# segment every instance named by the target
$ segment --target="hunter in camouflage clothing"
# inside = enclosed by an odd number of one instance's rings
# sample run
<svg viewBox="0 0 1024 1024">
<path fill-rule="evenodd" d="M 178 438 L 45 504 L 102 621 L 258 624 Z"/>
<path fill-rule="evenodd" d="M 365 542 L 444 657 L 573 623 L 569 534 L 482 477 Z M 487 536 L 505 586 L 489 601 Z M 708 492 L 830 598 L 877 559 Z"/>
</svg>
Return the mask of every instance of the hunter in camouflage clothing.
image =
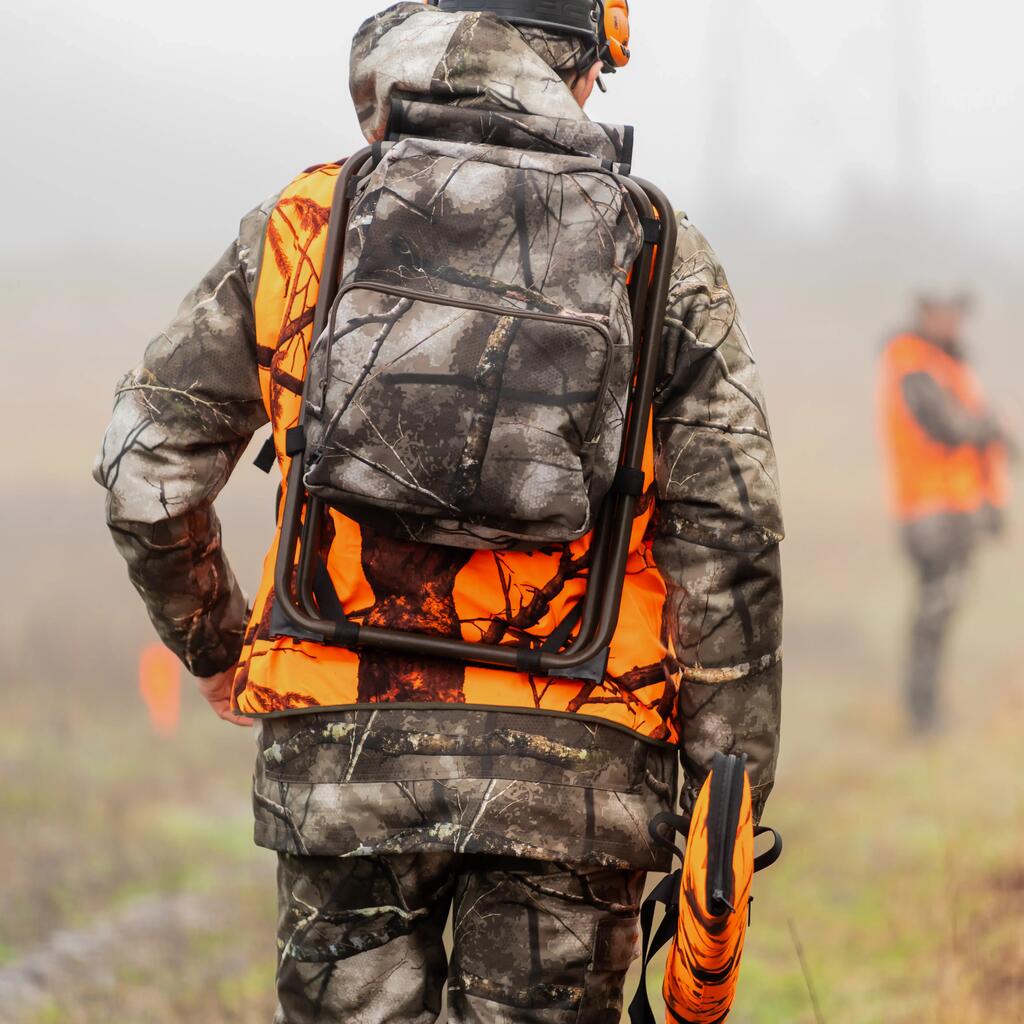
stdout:
<svg viewBox="0 0 1024 1024">
<path fill-rule="evenodd" d="M 774 453 L 758 375 L 725 273 L 701 234 L 681 216 L 655 418 L 651 482 L 631 571 L 637 603 L 657 604 L 659 656 L 636 663 L 625 649 L 601 684 L 570 684 L 523 675 L 503 684 L 465 668 L 368 652 L 361 656 L 278 634 L 272 587 L 264 586 L 250 608 L 224 556 L 213 503 L 256 431 L 270 422 L 279 436 L 292 424 L 306 370 L 329 200 L 338 167 L 325 164 L 245 217 L 238 238 L 123 382 L 94 475 L 108 492 L 107 521 L 158 632 L 199 679 L 204 694 L 224 719 L 260 726 L 254 790 L 257 843 L 279 852 L 279 1023 L 435 1021 L 447 979 L 450 1020 L 590 1024 L 619 1021 L 625 973 L 636 952 L 638 911 L 646 872 L 667 870 L 669 857 L 648 835 L 647 823 L 658 812 L 692 804 L 716 752 L 746 753 L 758 818 L 773 784 L 779 734 L 781 675 L 780 509 Z M 352 94 L 367 139 L 383 139 L 397 99 L 557 119 L 561 138 L 593 136 L 581 107 L 601 70 L 591 45 L 576 37 L 511 25 L 492 16 L 399 3 L 363 25 L 352 49 Z M 462 613 L 452 590 L 471 552 L 388 536 L 335 517 L 329 567 L 339 594 L 355 572 L 371 602 L 349 614 L 420 628 L 480 631 L 498 641 L 543 638 L 548 611 L 588 564 L 575 547 L 534 555 L 556 567 L 549 586 L 518 585 L 499 553 L 479 552 L 498 567 L 483 624 Z M 455 915 L 450 965 L 440 937 L 450 911 Z"/>
</svg>

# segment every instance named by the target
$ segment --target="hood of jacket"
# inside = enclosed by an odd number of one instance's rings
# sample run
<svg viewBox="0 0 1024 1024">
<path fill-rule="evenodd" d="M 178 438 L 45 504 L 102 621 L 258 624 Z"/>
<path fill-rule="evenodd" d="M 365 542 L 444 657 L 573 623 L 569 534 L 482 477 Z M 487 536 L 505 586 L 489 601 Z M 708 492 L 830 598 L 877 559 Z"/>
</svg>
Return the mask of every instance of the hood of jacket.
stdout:
<svg viewBox="0 0 1024 1024">
<path fill-rule="evenodd" d="M 559 49 L 578 44 L 546 35 L 543 48 L 509 24 L 487 13 L 446 13 L 421 3 L 401 2 L 366 20 L 355 36 L 351 56 L 350 89 L 363 133 L 370 143 L 384 139 L 393 100 L 418 100 L 580 121 L 589 120 L 558 73 L 541 54 L 541 49 L 558 66 L 568 59 Z"/>
</svg>

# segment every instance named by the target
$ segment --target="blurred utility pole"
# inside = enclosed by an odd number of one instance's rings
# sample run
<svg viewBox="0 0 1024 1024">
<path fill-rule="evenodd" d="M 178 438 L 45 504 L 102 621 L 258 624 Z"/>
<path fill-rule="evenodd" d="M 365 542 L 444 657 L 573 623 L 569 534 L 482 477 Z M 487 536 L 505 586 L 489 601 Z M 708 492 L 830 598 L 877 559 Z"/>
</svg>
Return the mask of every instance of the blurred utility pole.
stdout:
<svg viewBox="0 0 1024 1024">
<path fill-rule="evenodd" d="M 890 0 L 889 26 L 893 49 L 895 127 L 897 134 L 895 151 L 898 160 L 897 173 L 901 198 L 918 208 L 928 204 L 931 183 L 925 141 L 924 99 L 928 91 L 928 72 L 924 26 L 924 11 L 921 0 Z"/>
<path fill-rule="evenodd" d="M 739 169 L 742 157 L 741 135 L 742 129 L 741 108 L 751 0 L 721 0 L 712 5 L 705 58 L 706 68 L 703 78 L 709 97 L 709 117 L 701 178 L 702 189 L 714 208 L 729 210 L 737 203 L 741 191 Z"/>
</svg>

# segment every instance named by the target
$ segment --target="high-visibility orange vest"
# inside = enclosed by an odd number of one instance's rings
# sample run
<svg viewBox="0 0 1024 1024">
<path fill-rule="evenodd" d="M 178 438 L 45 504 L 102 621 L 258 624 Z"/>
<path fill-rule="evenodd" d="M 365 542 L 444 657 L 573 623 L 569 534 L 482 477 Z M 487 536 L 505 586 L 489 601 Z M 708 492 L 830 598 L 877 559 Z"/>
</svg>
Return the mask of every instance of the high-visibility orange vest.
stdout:
<svg viewBox="0 0 1024 1024">
<path fill-rule="evenodd" d="M 976 376 L 968 366 L 929 341 L 910 333 L 891 340 L 883 354 L 879 398 L 882 434 L 889 458 L 893 511 L 900 520 L 909 521 L 944 512 L 974 513 L 986 505 L 1004 507 L 1007 497 L 1006 451 L 999 443 L 983 449 L 973 445 L 948 446 L 929 436 L 905 401 L 902 387 L 904 379 L 911 374 L 927 372 L 967 410 L 980 414 L 984 407 L 984 396 Z"/>
<path fill-rule="evenodd" d="M 653 564 L 651 533 L 653 496 L 635 522 L 620 620 L 604 684 L 538 678 L 527 674 L 341 647 L 275 636 L 271 621 L 277 539 L 268 553 L 235 684 L 236 706 L 245 713 L 268 714 L 307 709 L 332 709 L 379 703 L 455 703 L 578 713 L 619 723 L 645 736 L 675 742 L 678 738 L 674 721 L 678 677 L 664 618 L 667 586 Z M 520 643 L 525 635 L 545 639 L 571 613 L 585 591 L 589 537 L 563 548 L 526 552 L 465 551 L 368 535 L 356 522 L 335 511 L 326 519 L 324 561 L 338 599 L 349 618 L 362 624 L 458 637 L 471 641 Z M 261 393 L 272 424 L 279 467 L 286 479 L 285 431 L 297 424 L 333 194 L 340 164 L 329 164 L 304 172 L 282 194 L 269 220 L 255 300 L 255 317 Z M 644 465 L 649 490 L 654 484 L 654 448 L 649 440 Z"/>
</svg>

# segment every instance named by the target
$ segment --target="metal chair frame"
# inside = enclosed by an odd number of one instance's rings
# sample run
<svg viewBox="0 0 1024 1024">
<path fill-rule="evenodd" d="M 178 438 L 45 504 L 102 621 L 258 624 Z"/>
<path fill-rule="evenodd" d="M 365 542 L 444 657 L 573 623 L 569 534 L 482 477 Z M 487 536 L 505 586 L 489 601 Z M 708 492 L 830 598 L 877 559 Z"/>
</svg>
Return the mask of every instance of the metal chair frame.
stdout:
<svg viewBox="0 0 1024 1024">
<path fill-rule="evenodd" d="M 601 682 L 604 678 L 612 639 L 619 621 L 631 535 L 640 497 L 634 488 L 614 487 L 596 518 L 582 614 L 576 635 L 556 651 L 509 644 L 493 645 L 431 635 L 361 626 L 346 619 L 325 619 L 317 606 L 313 584 L 319 533 L 326 503 L 308 494 L 303 483 L 304 458 L 302 451 L 293 453 L 287 479 L 279 549 L 275 570 L 276 602 L 296 635 L 352 648 L 378 649 L 408 656 L 449 659 L 487 667 L 528 672 L 541 676 Z M 671 205 L 661 190 L 639 178 L 615 175 L 629 193 L 649 230 L 632 272 L 630 295 L 637 359 L 620 464 L 620 479 L 642 472 L 659 364 L 678 228 Z M 321 337 L 340 286 L 353 186 L 357 177 L 376 164 L 386 149 L 380 145 L 362 150 L 344 164 L 334 196 L 312 338 Z"/>
</svg>

